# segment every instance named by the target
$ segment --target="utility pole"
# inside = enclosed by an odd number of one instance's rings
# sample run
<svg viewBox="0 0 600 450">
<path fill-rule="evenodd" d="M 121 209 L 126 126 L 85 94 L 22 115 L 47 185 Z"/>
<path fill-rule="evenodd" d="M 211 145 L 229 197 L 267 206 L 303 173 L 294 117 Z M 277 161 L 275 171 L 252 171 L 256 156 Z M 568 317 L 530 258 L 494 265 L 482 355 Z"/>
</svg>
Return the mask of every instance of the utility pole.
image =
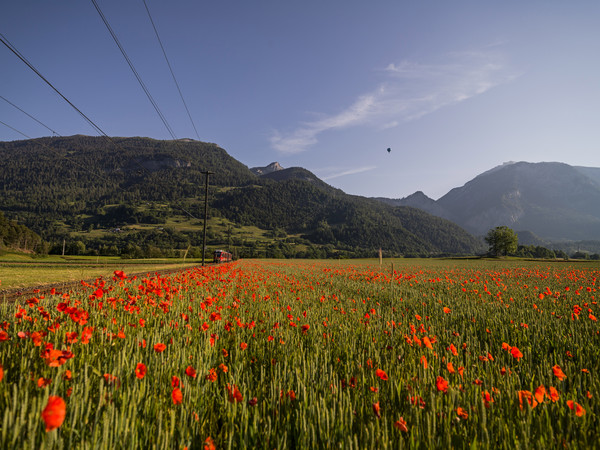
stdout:
<svg viewBox="0 0 600 450">
<path fill-rule="evenodd" d="M 206 171 L 204 172 L 200 172 L 206 175 L 205 184 L 205 194 L 204 217 L 203 237 L 202 260 L 202 266 L 205 266 L 205 261 L 206 239 L 207 216 L 208 202 L 208 193 L 209 175 L 216 172 Z"/>
</svg>

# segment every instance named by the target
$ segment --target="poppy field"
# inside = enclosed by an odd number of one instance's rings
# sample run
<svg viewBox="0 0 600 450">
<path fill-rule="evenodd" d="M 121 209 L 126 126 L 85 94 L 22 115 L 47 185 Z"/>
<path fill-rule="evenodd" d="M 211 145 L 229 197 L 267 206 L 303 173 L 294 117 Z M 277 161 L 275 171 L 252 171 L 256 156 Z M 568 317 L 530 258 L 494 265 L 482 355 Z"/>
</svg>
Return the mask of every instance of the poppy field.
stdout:
<svg viewBox="0 0 600 450">
<path fill-rule="evenodd" d="M 347 261 L 247 261 L 190 269 L 167 275 L 131 276 L 120 271 L 68 292 L 53 291 L 15 303 L 0 303 L 0 448 L 346 448 L 598 448 L 600 440 L 600 338 L 597 265 L 511 261 L 406 260 L 384 265 Z"/>
</svg>

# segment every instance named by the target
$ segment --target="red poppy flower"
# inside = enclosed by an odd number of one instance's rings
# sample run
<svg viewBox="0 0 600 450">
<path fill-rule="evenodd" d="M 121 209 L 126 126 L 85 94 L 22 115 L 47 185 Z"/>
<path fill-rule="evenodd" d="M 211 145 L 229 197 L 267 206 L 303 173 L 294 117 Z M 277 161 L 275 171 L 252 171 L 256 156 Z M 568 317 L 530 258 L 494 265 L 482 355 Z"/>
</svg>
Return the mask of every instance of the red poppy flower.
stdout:
<svg viewBox="0 0 600 450">
<path fill-rule="evenodd" d="M 552 367 L 552 369 L 554 374 L 559 380 L 563 380 L 567 377 L 562 370 L 559 365 L 556 365 Z"/>
<path fill-rule="evenodd" d="M 388 380 L 388 376 L 385 371 L 381 370 L 382 369 L 377 369 L 375 373 L 376 375 L 376 376 L 385 381 L 386 380 Z"/>
<path fill-rule="evenodd" d="M 196 378 L 197 374 L 196 370 L 195 370 L 191 365 L 187 367 L 185 371 L 186 375 L 187 375 L 192 378 Z"/>
<path fill-rule="evenodd" d="M 209 369 L 209 373 L 205 378 L 210 381 L 213 382 L 217 381 L 218 375 L 215 369 L 214 368 L 210 368 L 212 369 Z"/>
<path fill-rule="evenodd" d="M 546 394 L 546 390 L 544 386 L 542 385 L 537 388 L 536 389 L 534 393 L 535 399 L 536 399 L 538 403 L 542 403 Z"/>
<path fill-rule="evenodd" d="M 446 393 L 448 389 L 448 382 L 443 377 L 439 376 L 438 375 L 436 382 L 436 386 L 438 391 L 442 391 L 442 392 Z"/>
<path fill-rule="evenodd" d="M 91 327 L 84 327 L 84 329 L 81 335 L 81 343 L 84 344 L 88 344 L 93 334 L 93 328 Z M 33 336 L 32 334 L 32 338 L 33 340 Z"/>
<path fill-rule="evenodd" d="M 379 402 L 377 402 L 372 404 L 373 411 L 375 415 L 377 418 L 381 418 L 380 409 L 380 407 Z"/>
<path fill-rule="evenodd" d="M 61 426 L 64 421 L 66 414 L 66 404 L 62 398 L 58 396 L 49 396 L 47 404 L 41 414 L 42 419 L 46 425 L 45 430 L 50 431 Z"/>
<path fill-rule="evenodd" d="M 522 411 L 524 403 L 528 403 L 529 404 L 531 408 L 535 408 L 538 404 L 538 403 L 531 392 L 524 390 L 520 390 L 522 391 L 518 391 L 519 400 L 520 404 L 520 408 Z"/>
<path fill-rule="evenodd" d="M 72 358 L 72 353 L 51 348 L 47 348 L 42 352 L 41 356 L 49 367 L 57 367 L 61 366 L 66 363 L 67 359 Z"/>
<path fill-rule="evenodd" d="M 229 403 L 240 402 L 244 399 L 241 393 L 236 385 L 231 386 L 230 384 L 227 384 L 228 398 Z"/>
<path fill-rule="evenodd" d="M 423 338 L 423 343 L 427 348 L 432 349 L 433 349 L 432 344 L 436 341 L 435 337 L 430 338 L 426 336 L 424 337 Z"/>
<path fill-rule="evenodd" d="M 216 447 L 211 437 L 209 437 L 211 436 L 207 437 L 204 443 L 204 450 L 216 450 Z"/>
<path fill-rule="evenodd" d="M 579 404 L 568 399 L 567 404 L 570 409 L 575 411 L 575 414 L 579 417 L 580 417 L 586 414 L 586 410 Z"/>
<path fill-rule="evenodd" d="M 460 407 L 459 406 L 456 410 L 457 416 L 464 420 L 468 419 L 468 415 L 467 411 Z"/>
<path fill-rule="evenodd" d="M 183 397 L 181 390 L 177 387 L 175 387 L 172 392 L 171 396 L 172 398 L 173 404 L 177 405 L 182 403 Z"/>
<path fill-rule="evenodd" d="M 523 357 L 523 355 L 519 349 L 515 346 L 516 347 L 512 347 L 510 350 L 511 353 L 514 358 L 519 359 Z"/>
<path fill-rule="evenodd" d="M 408 429 L 405 421 L 402 416 L 399 420 L 394 423 L 394 427 L 398 429 L 403 432 L 408 432 Z"/>
<path fill-rule="evenodd" d="M 126 279 L 127 277 L 123 271 L 115 270 L 114 273 L 114 275 L 122 280 Z"/>
<path fill-rule="evenodd" d="M 456 347 L 452 344 L 446 349 L 449 351 L 455 356 L 459 355 L 458 354 Z"/>
<path fill-rule="evenodd" d="M 154 345 L 154 350 L 159 353 L 164 351 L 166 349 L 166 345 L 163 343 L 158 343 Z"/>
<path fill-rule="evenodd" d="M 556 388 L 552 387 L 549 387 L 548 392 L 549 390 L 549 396 L 553 403 L 559 400 L 559 394 Z"/>
<path fill-rule="evenodd" d="M 142 363 L 138 363 L 135 370 L 136 377 L 139 379 L 143 379 L 147 372 L 147 367 Z"/>
<path fill-rule="evenodd" d="M 487 390 L 482 392 L 482 399 L 486 408 L 489 408 L 491 403 L 495 402 L 494 401 L 494 400 L 489 392 Z"/>
<path fill-rule="evenodd" d="M 456 373 L 455 372 L 455 370 L 453 366 L 452 362 L 448 362 L 450 363 L 447 363 L 447 369 L 450 374 Z"/>
<path fill-rule="evenodd" d="M 37 382 L 38 387 L 43 388 L 47 387 L 51 382 L 53 380 L 40 377 Z"/>
</svg>

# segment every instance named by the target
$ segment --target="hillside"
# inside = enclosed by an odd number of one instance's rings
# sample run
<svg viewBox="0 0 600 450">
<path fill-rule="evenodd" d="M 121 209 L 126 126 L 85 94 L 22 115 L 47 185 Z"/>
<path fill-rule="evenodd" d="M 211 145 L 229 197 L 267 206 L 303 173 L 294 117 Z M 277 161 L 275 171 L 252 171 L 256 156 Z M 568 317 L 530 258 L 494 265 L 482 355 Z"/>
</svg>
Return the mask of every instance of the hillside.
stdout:
<svg viewBox="0 0 600 450">
<path fill-rule="evenodd" d="M 320 189 L 323 189 L 330 192 L 336 192 L 339 194 L 344 194 L 341 190 L 334 188 L 318 178 L 318 177 L 311 172 L 301 167 L 293 167 L 284 169 L 279 166 L 281 169 L 263 174 L 261 178 L 277 181 L 298 180 L 305 181 Z"/>
<path fill-rule="evenodd" d="M 277 169 L 259 177 L 217 145 L 195 141 L 161 141 L 145 138 L 102 138 L 82 136 L 72 136 L 0 143 L 0 209 L 9 218 L 17 218 L 56 247 L 66 241 L 68 251 L 127 254 L 178 252 L 201 247 L 201 230 L 203 214 L 205 171 L 215 172 L 210 177 L 209 245 L 238 247 L 240 254 L 297 256 L 374 255 L 380 247 L 390 254 L 471 254 L 482 249 L 480 242 L 452 223 L 411 208 L 395 208 L 370 199 L 350 196 L 328 185 L 306 170 L 299 168 Z"/>
<path fill-rule="evenodd" d="M 574 167 L 561 163 L 536 163 L 519 162 L 504 164 L 481 174 L 461 187 L 455 188 L 436 201 L 424 196 L 411 196 L 404 199 L 390 201 L 396 205 L 410 205 L 451 220 L 475 235 L 483 235 L 491 228 L 501 225 L 506 225 L 516 230 L 522 230 L 531 232 L 547 241 L 574 240 L 600 240 L 600 169 L 592 168 Z"/>
<path fill-rule="evenodd" d="M 25 221 L 33 226 L 37 216 L 42 216 L 41 220 L 60 220 L 71 214 L 99 215 L 99 209 L 110 204 L 138 204 L 143 201 L 163 201 L 174 202 L 203 195 L 204 176 L 201 172 L 207 170 L 215 172 L 211 177 L 211 183 L 220 186 L 232 186 L 250 182 L 255 178 L 246 167 L 231 157 L 217 145 L 198 142 L 161 141 L 145 138 L 113 138 L 109 141 L 99 137 L 74 136 L 0 143 L 0 188 L 4 194 L 0 197 L 0 210 L 13 214 L 17 213 L 23 216 Z"/>
<path fill-rule="evenodd" d="M 481 243 L 456 225 L 413 208 L 401 207 L 389 207 L 373 200 L 347 195 L 340 191 L 332 193 L 303 180 L 290 179 L 274 183 L 266 179 L 263 185 L 228 190 L 214 203 L 229 219 L 244 224 L 262 223 L 268 228 L 282 228 L 290 233 L 299 234 L 317 244 L 330 244 L 342 249 L 358 251 L 366 249 L 376 250 L 381 247 L 392 254 L 418 254 L 423 255 L 444 253 L 453 254 L 467 254 L 481 250 Z"/>
<path fill-rule="evenodd" d="M 0 212 L 0 253 L 5 250 L 16 250 L 22 252 L 38 252 L 42 253 L 48 250 L 47 249 L 39 236 L 25 226 L 20 224 L 13 220 L 7 220 L 1 210 Z"/>
</svg>

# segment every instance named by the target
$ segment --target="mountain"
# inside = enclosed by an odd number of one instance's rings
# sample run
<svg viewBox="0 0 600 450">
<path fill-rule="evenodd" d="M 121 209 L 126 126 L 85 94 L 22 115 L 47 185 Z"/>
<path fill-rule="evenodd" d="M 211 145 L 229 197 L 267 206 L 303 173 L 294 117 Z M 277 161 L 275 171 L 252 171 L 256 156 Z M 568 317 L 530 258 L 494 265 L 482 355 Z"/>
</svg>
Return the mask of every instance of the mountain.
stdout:
<svg viewBox="0 0 600 450">
<path fill-rule="evenodd" d="M 298 180 L 305 181 L 321 189 L 331 191 L 343 192 L 335 188 L 334 188 L 318 178 L 318 177 L 306 169 L 299 167 L 293 167 L 286 169 L 281 168 L 281 169 L 264 174 L 261 178 L 277 181 Z"/>
<path fill-rule="evenodd" d="M 390 199 L 378 197 L 376 199 L 393 206 L 407 206 L 420 209 L 438 217 L 450 217 L 450 214 L 440 205 L 437 202 L 426 195 L 422 191 L 418 191 L 402 199 Z"/>
<path fill-rule="evenodd" d="M 326 184 L 309 171 L 301 168 L 284 169 L 277 162 L 263 168 L 249 169 L 217 145 L 192 140 L 162 141 L 145 138 L 106 138 L 83 136 L 71 136 L 0 143 L 0 210 L 10 219 L 17 219 L 55 246 L 67 241 L 66 248 L 81 253 L 142 255 L 179 254 L 187 249 L 201 248 L 206 172 L 210 170 L 208 244 L 212 246 L 239 246 L 241 256 L 373 256 L 380 247 L 389 255 L 472 254 L 482 250 L 482 243 L 457 225 L 414 208 L 385 205 L 375 200 L 349 195 Z"/>
<path fill-rule="evenodd" d="M 388 255 L 409 254 L 427 255 L 444 253 L 453 254 L 470 254 L 482 250 L 481 242 L 469 235 L 457 225 L 414 208 L 402 207 L 390 207 L 373 200 L 348 195 L 340 191 L 336 193 L 315 186 L 309 182 L 291 179 L 267 184 L 228 190 L 216 200 L 215 207 L 223 212 L 230 219 L 245 225 L 260 223 L 265 228 L 282 228 L 292 234 L 299 234 L 316 244 L 331 245 L 348 250 L 372 249 L 383 248 Z"/>
<path fill-rule="evenodd" d="M 600 168 L 583 167 L 579 166 L 575 166 L 575 169 L 588 178 L 595 182 L 600 186 Z"/>
<path fill-rule="evenodd" d="M 269 174 L 275 172 L 284 170 L 282 166 L 277 162 L 273 162 L 267 166 L 263 167 L 254 167 L 250 169 L 255 175 L 260 176 Z"/>
<path fill-rule="evenodd" d="M 479 175 L 461 187 L 455 188 L 436 201 L 418 193 L 406 198 L 392 201 L 393 205 L 410 205 L 452 221 L 475 235 L 483 235 L 491 228 L 501 225 L 506 225 L 517 230 L 525 230 L 533 233 L 546 241 L 569 240 L 600 240 L 600 168 L 573 167 L 563 163 L 551 162 L 534 163 L 522 162 L 512 162 L 501 165 Z"/>
</svg>

